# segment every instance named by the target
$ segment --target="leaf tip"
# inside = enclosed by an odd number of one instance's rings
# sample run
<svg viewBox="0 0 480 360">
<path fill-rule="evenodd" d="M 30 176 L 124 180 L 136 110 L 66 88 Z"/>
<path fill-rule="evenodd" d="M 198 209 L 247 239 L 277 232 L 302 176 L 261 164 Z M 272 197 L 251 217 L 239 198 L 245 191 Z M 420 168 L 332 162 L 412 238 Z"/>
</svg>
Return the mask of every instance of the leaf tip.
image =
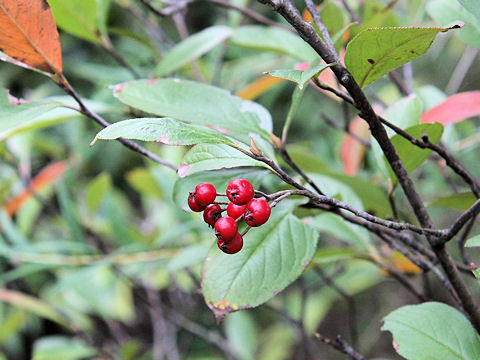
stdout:
<svg viewBox="0 0 480 360">
<path fill-rule="evenodd" d="M 125 83 L 121 83 L 111 86 L 111 87 L 113 90 L 113 95 L 116 96 L 124 90 L 127 84 L 127 82 L 123 82 Z"/>
<path fill-rule="evenodd" d="M 177 173 L 180 178 L 182 178 L 186 176 L 190 167 L 189 165 L 185 164 L 180 164 L 177 170 Z"/>
</svg>

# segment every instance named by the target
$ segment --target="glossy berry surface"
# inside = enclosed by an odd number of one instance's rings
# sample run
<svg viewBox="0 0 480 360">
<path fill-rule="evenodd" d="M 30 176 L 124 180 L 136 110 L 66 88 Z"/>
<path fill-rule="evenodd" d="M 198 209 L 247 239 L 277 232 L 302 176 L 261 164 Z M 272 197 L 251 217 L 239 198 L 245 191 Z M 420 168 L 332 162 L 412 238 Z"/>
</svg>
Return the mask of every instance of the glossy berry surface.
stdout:
<svg viewBox="0 0 480 360">
<path fill-rule="evenodd" d="M 245 221 L 249 226 L 253 227 L 257 227 L 264 224 L 270 218 L 271 209 L 268 203 L 263 199 L 252 199 L 247 205 L 245 212 Z"/>
<path fill-rule="evenodd" d="M 227 212 L 228 216 L 229 216 L 236 220 L 244 214 L 246 207 L 246 205 L 236 205 L 232 202 L 228 204 L 227 208 Z"/>
<path fill-rule="evenodd" d="M 219 240 L 220 239 L 226 241 L 232 240 L 236 235 L 238 232 L 238 228 L 237 224 L 234 219 L 228 216 L 226 216 L 219 219 L 218 219 L 214 226 L 215 228 L 215 234 Z"/>
<path fill-rule="evenodd" d="M 195 193 L 196 201 L 199 205 L 206 206 L 214 202 L 216 197 L 216 190 L 214 186 L 212 184 L 208 183 L 201 183 L 197 185 L 195 189 Z"/>
<path fill-rule="evenodd" d="M 238 252 L 242 249 L 243 245 L 243 239 L 241 235 L 237 232 L 236 236 L 231 240 L 230 241 L 226 241 L 219 239 L 217 241 L 217 245 L 222 252 L 229 254 L 233 254 Z"/>
<path fill-rule="evenodd" d="M 190 192 L 189 194 L 188 201 L 188 205 L 191 210 L 195 212 L 199 212 L 203 211 L 206 207 L 199 204 L 198 203 L 196 200 L 195 194 L 194 192 Z"/>
<path fill-rule="evenodd" d="M 250 182 L 244 179 L 233 179 L 229 184 L 226 191 L 227 196 L 229 200 L 233 203 L 237 205 L 246 205 L 249 201 L 253 199 L 254 193 L 254 189 Z"/>
<path fill-rule="evenodd" d="M 211 204 L 206 207 L 206 208 L 203 214 L 203 218 L 206 223 L 213 227 L 218 219 L 221 217 L 221 213 L 222 211 L 221 207 L 217 204 Z"/>
</svg>

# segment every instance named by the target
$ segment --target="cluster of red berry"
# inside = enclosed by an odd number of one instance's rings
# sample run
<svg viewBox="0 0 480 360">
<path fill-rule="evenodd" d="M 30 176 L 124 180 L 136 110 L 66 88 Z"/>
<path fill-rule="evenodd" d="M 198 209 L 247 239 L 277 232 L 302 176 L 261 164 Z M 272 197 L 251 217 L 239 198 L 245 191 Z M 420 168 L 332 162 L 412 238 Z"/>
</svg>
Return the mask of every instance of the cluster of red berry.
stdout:
<svg viewBox="0 0 480 360">
<path fill-rule="evenodd" d="M 195 191 L 189 193 L 188 204 L 191 210 L 197 212 L 204 211 L 203 218 L 206 223 L 215 228 L 215 234 L 218 239 L 217 242 L 219 249 L 228 254 L 234 254 L 241 250 L 243 246 L 243 237 L 238 231 L 238 222 L 244 220 L 247 225 L 251 227 L 257 227 L 264 224 L 270 217 L 271 209 L 267 201 L 262 198 L 254 198 L 255 192 L 253 187 L 250 182 L 244 179 L 235 179 L 230 182 L 226 190 L 226 194 L 217 194 L 215 187 L 209 183 L 201 183 L 196 186 Z M 230 202 L 226 208 L 222 209 L 219 204 L 227 204 L 215 202 L 217 196 L 227 196 Z M 228 215 L 222 217 L 221 213 L 226 210 Z"/>
</svg>

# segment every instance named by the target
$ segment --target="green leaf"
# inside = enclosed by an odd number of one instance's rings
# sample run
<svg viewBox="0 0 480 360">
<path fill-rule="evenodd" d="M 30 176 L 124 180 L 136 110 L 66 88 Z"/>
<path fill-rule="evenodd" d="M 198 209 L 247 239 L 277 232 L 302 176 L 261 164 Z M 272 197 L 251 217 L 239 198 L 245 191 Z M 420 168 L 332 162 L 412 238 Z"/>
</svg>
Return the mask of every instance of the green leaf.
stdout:
<svg viewBox="0 0 480 360">
<path fill-rule="evenodd" d="M 14 290 L 0 289 L 0 301 L 6 302 L 15 307 L 29 312 L 34 314 L 40 317 L 47 319 L 69 328 L 70 326 L 68 320 L 55 310 L 52 306 L 45 302 L 41 300 Z"/>
<path fill-rule="evenodd" d="M 464 193 L 460 193 L 441 197 L 435 200 L 428 204 L 428 206 L 433 206 L 458 210 L 463 211 L 468 210 L 474 203 L 478 199 L 470 192 L 466 192 Z"/>
<path fill-rule="evenodd" d="M 408 173 L 410 173 L 423 163 L 431 154 L 431 150 L 426 149 L 422 149 L 412 144 L 411 142 L 399 135 L 394 135 L 391 140 Z M 408 133 L 416 138 L 421 138 L 423 134 L 427 134 L 431 142 L 435 144 L 439 142 L 443 133 L 443 126 L 439 123 L 434 123 L 432 124 L 422 124 L 411 127 L 405 130 Z M 396 177 L 391 170 L 391 175 L 392 179 Z"/>
<path fill-rule="evenodd" d="M 480 247 L 480 235 L 477 235 L 467 240 L 465 244 L 465 247 Z"/>
<path fill-rule="evenodd" d="M 258 338 L 259 332 L 257 328 L 256 323 L 249 312 L 238 312 L 227 317 L 224 322 L 226 336 L 232 345 L 233 349 L 237 355 L 239 359 L 249 360 L 251 359 L 255 359 L 256 349 L 259 343 Z"/>
<path fill-rule="evenodd" d="M 222 143 L 232 146 L 236 146 L 232 140 L 216 131 L 206 127 L 186 123 L 170 118 L 139 118 L 120 121 L 109 126 L 100 131 L 92 142 L 92 146 L 98 140 L 111 140 L 120 138 L 159 142 L 169 145 L 191 145 L 201 143 L 209 143 L 213 144 Z"/>
<path fill-rule="evenodd" d="M 409 360 L 442 359 L 457 360 L 475 360 L 480 358 L 480 343 L 478 335 L 468 320 L 457 310 L 445 304 L 434 302 L 430 302 L 417 305 L 410 305 L 399 308 L 385 317 L 382 330 L 390 331 L 393 335 L 393 340 L 396 345 L 396 349 L 399 354 Z"/>
<path fill-rule="evenodd" d="M 59 27 L 71 34 L 94 43 L 99 43 L 101 40 L 97 20 L 97 4 L 96 0 L 49 0 L 49 5 L 50 5 L 56 22 Z"/>
<path fill-rule="evenodd" d="M 177 171 L 179 176 L 182 177 L 188 176 L 198 172 L 212 170 L 217 170 L 227 168 L 233 168 L 243 166 L 256 166 L 267 167 L 264 163 L 254 160 L 241 152 L 224 144 L 200 144 L 191 148 L 184 157 Z"/>
<path fill-rule="evenodd" d="M 228 184 L 232 179 L 239 178 L 243 178 L 251 182 L 256 189 L 267 174 L 267 170 L 256 167 L 257 168 L 240 168 L 201 172 L 182 178 L 180 178 L 175 182 L 173 190 L 173 199 L 177 206 L 185 210 L 189 211 L 187 203 L 188 195 L 195 187 L 198 184 L 202 182 L 209 182 L 214 185 L 218 192 L 224 192 Z"/>
<path fill-rule="evenodd" d="M 316 227 L 321 233 L 328 234 L 344 242 L 360 248 L 367 248 L 372 246 L 369 234 L 367 230 L 357 225 L 349 223 L 338 216 L 330 213 L 324 213 L 309 219 L 309 224 Z"/>
<path fill-rule="evenodd" d="M 270 140 L 267 131 L 271 131 L 271 119 L 267 110 L 260 105 L 237 97 L 225 90 L 212 86 L 191 81 L 176 79 L 162 79 L 158 80 L 140 80 L 123 83 L 114 86 L 114 94 L 119 100 L 128 105 L 152 114 L 170 117 L 175 119 L 202 125 L 207 125 L 223 133 L 249 144 L 249 132 L 258 133 L 267 140 Z"/>
<path fill-rule="evenodd" d="M 269 27 L 257 25 L 241 26 L 236 30 L 231 38 L 231 42 L 235 45 L 261 51 L 269 51 L 291 56 L 296 59 L 309 62 L 312 61 L 318 57 L 317 53 L 305 42 L 298 36 L 289 31 L 274 27 Z"/>
<path fill-rule="evenodd" d="M 477 21 L 480 21 L 480 3 L 476 0 L 458 0 L 462 6 L 477 18 Z"/>
<path fill-rule="evenodd" d="M 338 5 L 333 1 L 325 1 L 320 11 L 320 15 L 324 24 L 328 30 L 337 51 L 340 51 L 343 43 L 342 35 L 346 28 L 344 28 L 345 20 L 345 12 L 342 7 Z M 335 39 L 334 40 L 334 35 L 339 34 L 342 34 Z"/>
<path fill-rule="evenodd" d="M 98 208 L 100 204 L 106 193 L 111 186 L 111 179 L 109 174 L 104 172 L 100 174 L 96 177 L 87 185 L 86 192 L 86 201 L 89 212 L 95 212 Z"/>
<path fill-rule="evenodd" d="M 88 346 L 80 339 L 70 338 L 62 336 L 50 336 L 46 337 L 43 337 L 35 341 L 33 352 L 33 360 L 78 360 L 88 358 L 94 358 L 97 353 L 96 349 Z"/>
<path fill-rule="evenodd" d="M 210 248 L 210 245 L 193 245 L 183 249 L 177 254 L 168 262 L 167 269 L 170 272 L 174 272 L 187 267 L 201 263 L 205 258 Z"/>
<path fill-rule="evenodd" d="M 441 24 L 449 24 L 460 20 L 465 22 L 465 26 L 459 31 L 458 38 L 472 46 L 480 49 L 480 24 L 479 19 L 475 17 L 473 13 L 470 13 L 466 10 L 455 0 L 435 0 L 427 3 L 427 7 L 426 8 L 429 15 Z"/>
<path fill-rule="evenodd" d="M 349 260 L 353 258 L 360 253 L 358 249 L 352 248 L 343 247 L 341 248 L 324 248 L 320 249 L 316 252 L 314 257 L 312 261 L 314 264 L 323 265 L 331 263 L 337 263 L 343 260 Z"/>
<path fill-rule="evenodd" d="M 141 194 L 150 197 L 154 197 L 158 198 L 163 196 L 163 192 L 157 181 L 155 177 L 149 169 L 145 168 L 137 168 L 132 170 L 127 173 L 126 178 L 129 184 L 136 190 Z"/>
<path fill-rule="evenodd" d="M 228 38 L 232 33 L 232 29 L 226 26 L 212 26 L 190 36 L 178 44 L 168 52 L 158 65 L 155 71 L 156 76 L 160 77 L 170 73 L 178 69 L 203 55 Z"/>
<path fill-rule="evenodd" d="M 282 290 L 297 278 L 310 262 L 315 250 L 318 239 L 318 232 L 291 214 L 292 210 L 299 203 L 291 200 L 282 202 L 272 210 L 272 215 L 266 224 L 246 234 L 242 251 L 233 255 L 223 254 L 214 243 L 204 263 L 202 287 L 205 300 L 217 317 L 221 318 L 231 312 L 260 305 Z"/>
<path fill-rule="evenodd" d="M 31 126 L 38 117 L 45 114 L 55 108 L 56 108 L 62 105 L 56 101 L 42 102 L 24 103 L 17 105 L 12 105 L 9 99 L 8 91 L 4 89 L 0 89 L 0 141 L 16 133 L 20 132 L 21 128 L 27 126 Z"/>
<path fill-rule="evenodd" d="M 438 33 L 460 27 L 456 25 L 452 27 L 440 28 L 374 28 L 364 30 L 348 43 L 345 56 L 345 63 L 348 69 L 361 87 L 368 85 L 394 69 L 424 54 L 428 49 Z"/>
<path fill-rule="evenodd" d="M 422 104 L 415 94 L 403 98 L 393 104 L 386 109 L 383 114 L 383 117 L 389 121 L 402 129 L 405 129 L 419 124 L 422 113 Z M 387 132 L 390 138 L 396 133 L 388 127 L 386 127 Z"/>
<path fill-rule="evenodd" d="M 300 89 L 303 89 L 304 87 L 309 81 L 312 77 L 316 76 L 324 70 L 331 66 L 335 64 L 329 64 L 325 65 L 312 66 L 308 69 L 304 71 L 300 70 L 282 69 L 278 70 L 274 70 L 267 72 L 272 76 L 288 80 L 297 83 Z"/>
</svg>

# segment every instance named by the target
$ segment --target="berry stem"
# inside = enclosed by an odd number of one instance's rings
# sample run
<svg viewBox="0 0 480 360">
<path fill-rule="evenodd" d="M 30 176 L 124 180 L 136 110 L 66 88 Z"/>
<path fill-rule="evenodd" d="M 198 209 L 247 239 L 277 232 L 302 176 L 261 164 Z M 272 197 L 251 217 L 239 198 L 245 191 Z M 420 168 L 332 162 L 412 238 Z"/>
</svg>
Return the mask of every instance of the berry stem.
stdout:
<svg viewBox="0 0 480 360">
<path fill-rule="evenodd" d="M 217 196 L 227 196 L 226 193 L 216 193 Z"/>
<path fill-rule="evenodd" d="M 227 205 L 230 203 L 228 202 L 219 202 L 215 201 L 214 203 L 213 201 L 213 204 L 222 205 Z"/>
<path fill-rule="evenodd" d="M 242 238 L 245 234 L 249 233 L 248 232 L 251 228 L 251 226 L 247 226 L 246 228 L 241 234 Z"/>
<path fill-rule="evenodd" d="M 244 215 L 242 215 L 235 220 L 237 223 L 238 223 L 244 219 Z"/>
</svg>

